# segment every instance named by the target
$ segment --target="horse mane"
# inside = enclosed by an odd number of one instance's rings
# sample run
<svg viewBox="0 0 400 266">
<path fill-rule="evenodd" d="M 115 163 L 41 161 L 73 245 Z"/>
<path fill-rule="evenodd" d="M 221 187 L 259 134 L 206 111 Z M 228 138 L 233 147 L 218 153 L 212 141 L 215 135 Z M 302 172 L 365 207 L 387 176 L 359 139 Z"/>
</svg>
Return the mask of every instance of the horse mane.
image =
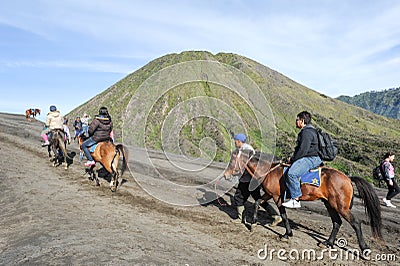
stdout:
<svg viewBox="0 0 400 266">
<path fill-rule="evenodd" d="M 253 158 L 257 160 L 262 162 L 263 161 L 272 162 L 274 160 L 275 156 L 273 154 L 265 153 L 258 151 L 257 150 L 253 156 Z"/>
</svg>

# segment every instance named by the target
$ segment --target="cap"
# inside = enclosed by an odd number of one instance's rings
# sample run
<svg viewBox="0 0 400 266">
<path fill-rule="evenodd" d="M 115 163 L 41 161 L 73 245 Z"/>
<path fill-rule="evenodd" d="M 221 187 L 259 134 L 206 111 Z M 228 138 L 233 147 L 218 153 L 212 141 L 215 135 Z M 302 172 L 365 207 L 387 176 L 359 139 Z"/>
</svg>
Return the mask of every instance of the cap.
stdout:
<svg viewBox="0 0 400 266">
<path fill-rule="evenodd" d="M 240 134 L 236 134 L 234 137 L 234 140 L 238 140 L 242 142 L 243 143 L 247 142 L 246 141 L 246 135 L 242 133 L 238 133 Z"/>
</svg>

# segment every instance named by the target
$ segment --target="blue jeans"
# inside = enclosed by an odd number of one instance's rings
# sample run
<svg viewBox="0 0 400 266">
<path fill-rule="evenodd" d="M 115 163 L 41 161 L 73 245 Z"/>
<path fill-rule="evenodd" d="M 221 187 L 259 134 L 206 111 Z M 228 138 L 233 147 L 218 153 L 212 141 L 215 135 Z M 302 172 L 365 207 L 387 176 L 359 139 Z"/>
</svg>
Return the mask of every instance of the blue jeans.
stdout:
<svg viewBox="0 0 400 266">
<path fill-rule="evenodd" d="M 302 196 L 301 190 L 300 187 L 300 177 L 304 174 L 311 169 L 318 167 L 322 162 L 322 161 L 319 156 L 314 156 L 316 157 L 304 157 L 297 160 L 292 164 L 287 173 L 286 182 L 287 189 L 288 189 L 291 195 L 291 198 L 297 198 Z"/>
<path fill-rule="evenodd" d="M 97 143 L 91 138 L 93 137 L 91 137 L 89 138 L 82 143 L 82 149 L 84 152 L 86 156 L 89 161 L 93 161 L 93 159 L 89 151 L 89 147 L 94 145 L 95 144 Z"/>
<path fill-rule="evenodd" d="M 84 132 L 86 137 L 89 137 L 89 132 L 88 134 L 89 126 L 87 125 L 83 125 L 82 128 L 83 132 Z"/>
</svg>

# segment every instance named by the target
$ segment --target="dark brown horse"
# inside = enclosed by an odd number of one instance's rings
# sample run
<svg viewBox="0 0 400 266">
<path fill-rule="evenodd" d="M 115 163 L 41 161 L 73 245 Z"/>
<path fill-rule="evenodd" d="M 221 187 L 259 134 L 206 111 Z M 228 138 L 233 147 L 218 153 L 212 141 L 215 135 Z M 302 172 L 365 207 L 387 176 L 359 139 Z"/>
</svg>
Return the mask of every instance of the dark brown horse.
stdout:
<svg viewBox="0 0 400 266">
<path fill-rule="evenodd" d="M 127 168 L 128 156 L 127 150 L 125 149 L 124 145 L 120 144 L 115 145 L 114 143 L 107 141 L 98 143 L 95 149 L 91 154 L 94 160 L 94 161 L 98 162 L 112 175 L 112 179 L 110 183 L 110 187 L 113 192 L 116 191 L 119 183 L 118 178 L 123 175 Z M 94 171 L 94 165 L 89 168 L 90 179 L 96 181 L 96 185 L 100 186 L 99 180 L 97 176 Z M 81 135 L 77 137 L 80 148 L 85 138 Z M 118 164 L 122 154 L 122 161 L 121 174 L 119 174 L 118 169 Z"/>
<path fill-rule="evenodd" d="M 66 150 L 65 141 L 65 136 L 63 131 L 59 129 L 56 129 L 51 131 L 49 138 L 50 145 L 48 147 L 48 152 L 50 159 L 51 162 L 52 160 L 54 167 L 63 163 L 65 169 L 69 169 L 68 168 L 67 158 L 71 160 L 72 160 L 68 155 Z M 51 153 L 52 151 L 53 155 L 52 157 Z"/>
<path fill-rule="evenodd" d="M 355 230 L 361 250 L 363 251 L 368 248 L 365 242 L 362 234 L 360 221 L 351 212 L 354 194 L 354 188 L 352 182 L 356 185 L 358 192 L 364 203 L 369 220 L 372 233 L 374 238 L 378 240 L 383 240 L 381 229 L 382 226 L 380 205 L 378 197 L 372 186 L 366 181 L 359 177 L 348 177 L 343 173 L 335 169 L 327 167 L 322 167 L 321 172 L 321 184 L 319 187 L 306 184 L 301 185 L 302 196 L 300 200 L 307 201 L 322 200 L 326 207 L 333 223 L 333 228 L 329 237 L 323 244 L 329 247 L 333 247 L 336 236 L 342 223 L 340 216 L 344 218 L 352 227 Z M 224 173 L 225 179 L 237 174 L 243 173 L 245 169 L 256 179 L 261 183 L 266 193 L 264 195 L 262 200 L 266 201 L 272 198 L 276 204 L 282 217 L 286 230 L 285 234 L 281 237 L 288 238 L 293 236 L 288 220 L 285 208 L 282 204 L 283 203 L 286 187 L 284 173 L 284 165 L 279 162 L 272 162 L 274 156 L 268 156 L 267 159 L 261 157 L 260 153 L 250 156 L 242 152 L 239 157 L 237 151 L 232 153 L 229 165 Z M 256 205 L 258 208 L 259 201 Z"/>
<path fill-rule="evenodd" d="M 32 116 L 33 119 L 34 117 L 35 119 L 36 115 L 40 115 L 41 110 L 36 108 L 37 109 L 27 109 L 25 113 L 26 114 L 26 118 L 28 119 Z"/>
</svg>

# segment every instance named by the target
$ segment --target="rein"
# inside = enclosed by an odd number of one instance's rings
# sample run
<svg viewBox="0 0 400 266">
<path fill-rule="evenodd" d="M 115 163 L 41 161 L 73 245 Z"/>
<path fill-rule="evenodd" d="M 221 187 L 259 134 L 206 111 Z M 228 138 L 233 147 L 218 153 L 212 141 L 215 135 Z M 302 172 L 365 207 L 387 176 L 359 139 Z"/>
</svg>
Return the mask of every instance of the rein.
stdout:
<svg viewBox="0 0 400 266">
<path fill-rule="evenodd" d="M 271 168 L 264 174 L 259 177 L 256 176 L 255 171 L 254 172 L 250 170 L 249 166 L 248 168 L 248 163 L 252 157 L 251 156 L 247 162 L 246 161 L 245 168 L 250 175 L 254 178 L 257 179 L 264 176 L 268 175 L 269 173 L 273 171 L 280 166 L 290 166 L 290 164 L 284 163 L 283 163 L 281 159 L 278 164 Z"/>
<path fill-rule="evenodd" d="M 218 203 L 220 204 L 218 205 L 225 207 L 223 206 L 227 206 L 227 204 L 221 202 L 220 199 L 220 198 L 217 192 L 217 187 L 220 180 L 221 179 L 223 178 L 221 177 L 219 178 L 218 178 L 214 185 L 214 193 L 216 194 Z"/>
</svg>

